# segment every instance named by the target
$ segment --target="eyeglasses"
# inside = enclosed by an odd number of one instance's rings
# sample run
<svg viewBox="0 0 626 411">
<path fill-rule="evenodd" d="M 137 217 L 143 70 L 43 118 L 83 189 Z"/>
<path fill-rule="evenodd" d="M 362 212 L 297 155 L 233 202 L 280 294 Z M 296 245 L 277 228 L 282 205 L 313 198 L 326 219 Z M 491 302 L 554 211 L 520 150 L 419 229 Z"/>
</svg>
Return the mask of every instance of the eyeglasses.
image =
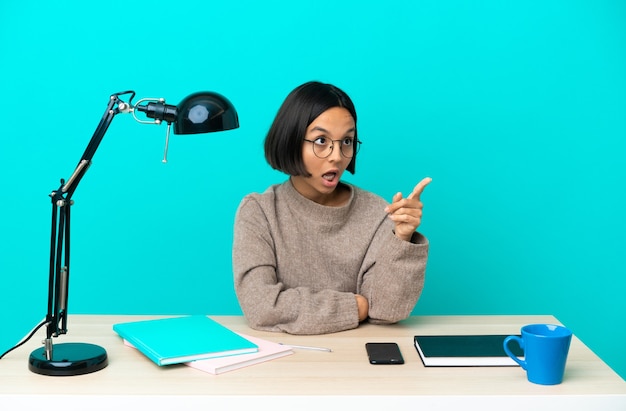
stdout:
<svg viewBox="0 0 626 411">
<path fill-rule="evenodd" d="M 357 139 L 351 137 L 347 137 L 339 140 L 334 140 L 324 137 L 319 137 L 314 140 L 303 139 L 304 141 L 312 143 L 313 153 L 319 158 L 326 158 L 330 156 L 334 148 L 334 143 L 339 142 L 340 151 L 342 155 L 347 158 L 352 158 L 359 150 L 361 142 Z"/>
</svg>

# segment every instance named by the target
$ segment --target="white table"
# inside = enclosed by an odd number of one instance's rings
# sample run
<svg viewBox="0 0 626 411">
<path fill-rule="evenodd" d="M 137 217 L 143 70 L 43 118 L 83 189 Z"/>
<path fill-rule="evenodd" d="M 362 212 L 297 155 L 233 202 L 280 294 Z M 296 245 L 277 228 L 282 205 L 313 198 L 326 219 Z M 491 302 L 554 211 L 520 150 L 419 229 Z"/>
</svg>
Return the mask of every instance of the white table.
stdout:
<svg viewBox="0 0 626 411">
<path fill-rule="evenodd" d="M 208 374 L 184 365 L 158 367 L 135 349 L 127 347 L 112 329 L 113 323 L 162 317 L 154 316 L 126 316 L 74 315 L 69 318 L 69 333 L 54 342 L 87 342 L 102 346 L 108 351 L 109 365 L 97 373 L 68 377 L 53 377 L 34 374 L 27 369 L 30 352 L 39 347 L 44 331 L 0 361 L 0 402 L 2 410 L 23 409 L 27 406 L 68 410 L 79 409 L 99 410 L 166 409 L 207 409 L 213 405 L 229 410 L 243 407 L 299 410 L 349 407 L 353 409 L 400 410 L 459 409 L 480 405 L 480 409 L 533 410 L 542 409 L 579 410 L 626 410 L 626 383 L 574 335 L 572 341 L 563 384 L 544 386 L 528 383 L 523 369 L 516 367 L 425 368 L 412 344 L 414 334 L 517 334 L 522 325 L 533 323 L 560 323 L 551 316 L 416 316 L 391 326 L 363 325 L 357 329 L 328 335 L 300 336 L 256 331 L 249 329 L 241 316 L 211 316 L 217 321 L 236 331 L 278 342 L 332 348 L 332 353 L 301 350 L 292 355 L 220 375 Z M 371 341 L 392 341 L 398 343 L 405 359 L 405 365 L 370 365 L 363 345 Z"/>
</svg>

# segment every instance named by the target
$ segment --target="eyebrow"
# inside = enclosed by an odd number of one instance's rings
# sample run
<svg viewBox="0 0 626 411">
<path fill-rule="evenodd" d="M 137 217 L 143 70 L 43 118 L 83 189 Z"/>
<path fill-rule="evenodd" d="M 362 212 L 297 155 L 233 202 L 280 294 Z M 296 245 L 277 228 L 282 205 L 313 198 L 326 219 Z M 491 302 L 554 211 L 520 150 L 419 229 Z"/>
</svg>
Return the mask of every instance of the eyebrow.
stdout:
<svg viewBox="0 0 626 411">
<path fill-rule="evenodd" d="M 329 133 L 329 131 L 319 126 L 317 126 L 312 129 L 311 128 L 311 132 L 316 131 L 320 131 L 325 133 Z M 344 134 L 355 132 L 356 128 L 355 129 L 354 127 L 347 130 L 346 130 Z"/>
</svg>

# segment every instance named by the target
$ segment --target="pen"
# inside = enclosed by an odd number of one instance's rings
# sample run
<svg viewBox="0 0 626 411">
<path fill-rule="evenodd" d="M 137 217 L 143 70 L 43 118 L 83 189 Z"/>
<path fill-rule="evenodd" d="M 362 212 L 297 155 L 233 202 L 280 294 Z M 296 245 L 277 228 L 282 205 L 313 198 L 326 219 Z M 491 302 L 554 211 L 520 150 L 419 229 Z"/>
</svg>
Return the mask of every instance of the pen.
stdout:
<svg viewBox="0 0 626 411">
<path fill-rule="evenodd" d="M 296 345 L 279 343 L 282 345 L 290 347 L 296 349 L 312 350 L 317 351 L 331 352 L 333 351 L 329 348 L 320 347 L 308 346 Z"/>
</svg>

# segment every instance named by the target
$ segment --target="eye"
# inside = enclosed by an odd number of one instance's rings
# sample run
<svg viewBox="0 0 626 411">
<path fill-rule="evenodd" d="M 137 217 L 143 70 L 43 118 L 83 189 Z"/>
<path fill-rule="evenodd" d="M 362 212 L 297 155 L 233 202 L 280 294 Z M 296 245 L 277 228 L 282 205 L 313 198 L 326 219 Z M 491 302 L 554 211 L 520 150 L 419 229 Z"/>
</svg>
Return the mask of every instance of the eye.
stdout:
<svg viewBox="0 0 626 411">
<path fill-rule="evenodd" d="M 342 140 L 342 145 L 347 146 L 353 146 L 354 142 L 354 138 L 352 137 L 347 137 Z"/>
<path fill-rule="evenodd" d="M 325 137 L 322 136 L 315 138 L 313 142 L 315 143 L 314 144 L 322 146 L 326 146 L 329 145 L 329 139 L 328 139 Z"/>
</svg>

